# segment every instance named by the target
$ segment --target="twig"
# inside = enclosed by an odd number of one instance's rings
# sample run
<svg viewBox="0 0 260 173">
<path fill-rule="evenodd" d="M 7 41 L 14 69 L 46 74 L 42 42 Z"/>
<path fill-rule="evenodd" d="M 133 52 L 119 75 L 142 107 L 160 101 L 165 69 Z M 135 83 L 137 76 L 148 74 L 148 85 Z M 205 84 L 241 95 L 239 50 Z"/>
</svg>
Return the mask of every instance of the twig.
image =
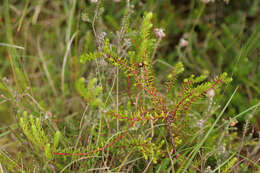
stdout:
<svg viewBox="0 0 260 173">
<path fill-rule="evenodd" d="M 37 47 L 39 54 L 39 56 L 42 62 L 43 68 L 46 75 L 47 79 L 48 80 L 52 90 L 55 96 L 57 96 L 57 91 L 54 85 L 54 83 L 49 72 L 44 58 L 42 52 L 40 45 L 40 39 L 38 36 L 37 43 Z"/>
<path fill-rule="evenodd" d="M 77 33 L 76 31 L 71 38 L 67 46 L 67 47 L 63 60 L 62 68 L 61 77 L 61 88 L 64 95 L 64 82 L 65 78 L 64 80 L 65 76 L 64 78 L 65 74 L 65 68 L 67 60 L 71 46 L 72 43 Z"/>
</svg>

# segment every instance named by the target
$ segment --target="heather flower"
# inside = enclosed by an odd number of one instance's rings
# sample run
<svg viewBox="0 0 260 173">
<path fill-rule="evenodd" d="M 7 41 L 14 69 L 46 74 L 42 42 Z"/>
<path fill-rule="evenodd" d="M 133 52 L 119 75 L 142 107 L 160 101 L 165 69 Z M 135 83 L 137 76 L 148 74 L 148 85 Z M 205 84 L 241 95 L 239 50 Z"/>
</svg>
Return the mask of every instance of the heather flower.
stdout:
<svg viewBox="0 0 260 173">
<path fill-rule="evenodd" d="M 180 40 L 180 47 L 186 47 L 188 45 L 188 41 L 183 38 Z"/>
<path fill-rule="evenodd" d="M 155 34 L 158 38 L 162 38 L 166 36 L 163 30 L 164 29 L 159 28 L 155 28 L 157 29 L 154 29 Z"/>
<path fill-rule="evenodd" d="M 207 91 L 207 94 L 206 94 L 209 99 L 212 100 L 215 95 L 215 93 L 214 89 L 211 88 L 211 89 Z"/>
<path fill-rule="evenodd" d="M 102 46 L 100 48 L 102 49 L 104 45 L 103 45 L 105 38 L 105 36 L 108 34 L 105 32 L 101 32 L 101 33 L 97 35 L 97 37 L 98 45 Z"/>
<path fill-rule="evenodd" d="M 97 3 L 99 1 L 97 0 L 90 0 L 92 4 L 93 3 Z"/>
<path fill-rule="evenodd" d="M 208 166 L 205 171 L 205 173 L 212 173 L 213 171 L 211 168 L 211 166 Z"/>
<path fill-rule="evenodd" d="M 124 44 L 126 47 L 130 47 L 132 44 L 131 45 L 131 40 L 129 39 L 124 39 Z"/>
<path fill-rule="evenodd" d="M 227 5 L 229 2 L 229 0 L 224 0 L 224 1 Z"/>
<path fill-rule="evenodd" d="M 200 1 L 206 4 L 210 2 L 215 2 L 215 0 L 202 0 Z"/>
<path fill-rule="evenodd" d="M 197 126 L 201 129 L 202 129 L 205 122 L 205 120 L 201 119 L 197 122 Z"/>
</svg>

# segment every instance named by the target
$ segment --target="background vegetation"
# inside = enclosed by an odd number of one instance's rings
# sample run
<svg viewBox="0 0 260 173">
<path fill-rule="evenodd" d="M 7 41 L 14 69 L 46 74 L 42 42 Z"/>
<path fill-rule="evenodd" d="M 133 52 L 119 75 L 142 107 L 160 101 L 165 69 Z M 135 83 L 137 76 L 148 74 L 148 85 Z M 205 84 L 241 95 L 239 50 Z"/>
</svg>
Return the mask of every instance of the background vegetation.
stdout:
<svg viewBox="0 0 260 173">
<path fill-rule="evenodd" d="M 37 0 L 2 0 L 0 4 L 0 148 L 0 171 L 5 172 L 160 172 L 260 172 L 259 151 L 260 59 L 260 0 L 236 0 L 211 2 L 195 0 L 151 0 L 147 1 L 133 0 L 107 0 L 97 1 L 75 0 L 59 1 Z"/>
</svg>

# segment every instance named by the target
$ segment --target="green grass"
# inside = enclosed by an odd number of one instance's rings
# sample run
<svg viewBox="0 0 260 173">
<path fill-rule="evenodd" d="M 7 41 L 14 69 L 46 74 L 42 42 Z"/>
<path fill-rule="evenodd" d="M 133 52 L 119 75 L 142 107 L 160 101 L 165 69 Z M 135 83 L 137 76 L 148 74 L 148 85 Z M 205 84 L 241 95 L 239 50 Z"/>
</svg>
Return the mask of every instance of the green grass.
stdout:
<svg viewBox="0 0 260 173">
<path fill-rule="evenodd" d="M 259 56 L 260 42 L 260 26 L 259 21 L 260 7 L 258 1 L 231 1 L 227 4 L 221 1 L 205 4 L 195 0 L 188 1 L 154 0 L 143 2 L 136 0 L 118 2 L 103 0 L 96 3 L 81 0 L 61 1 L 35 1 L 29 0 L 19 1 L 5 0 L 0 2 L 0 172 L 167 172 L 258 172 L 260 168 L 258 159 L 259 135 L 257 129 L 259 120 L 260 62 Z M 163 28 L 166 36 L 162 38 L 156 37 L 155 28 Z M 215 95 L 211 98 L 207 96 L 208 88 L 214 88 Z M 226 71 L 229 77 L 217 78 Z M 180 44 L 182 39 L 187 41 L 187 45 Z M 192 73 L 199 78 L 191 77 Z M 185 83 L 188 79 L 192 84 Z M 169 115 L 175 115 L 171 120 Z M 228 78 L 233 77 L 232 83 Z"/>
</svg>

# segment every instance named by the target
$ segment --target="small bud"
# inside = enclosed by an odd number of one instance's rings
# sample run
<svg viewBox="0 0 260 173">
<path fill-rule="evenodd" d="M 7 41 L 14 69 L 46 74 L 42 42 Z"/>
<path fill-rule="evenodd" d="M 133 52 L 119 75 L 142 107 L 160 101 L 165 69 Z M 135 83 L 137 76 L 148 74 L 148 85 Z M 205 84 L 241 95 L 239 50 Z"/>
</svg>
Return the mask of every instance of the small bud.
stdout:
<svg viewBox="0 0 260 173">
<path fill-rule="evenodd" d="M 231 119 L 230 122 L 231 120 L 230 125 L 233 127 L 239 122 L 235 119 Z"/>
<path fill-rule="evenodd" d="M 234 121 L 233 122 L 232 120 L 231 125 L 233 128 L 236 124 L 236 122 Z"/>
<path fill-rule="evenodd" d="M 180 47 L 183 47 L 181 48 L 188 46 L 188 41 L 183 38 L 180 40 Z"/>
<path fill-rule="evenodd" d="M 215 0 L 201 0 L 201 2 L 206 4 L 211 2 L 215 2 Z"/>
<path fill-rule="evenodd" d="M 225 0 L 223 1 L 227 4 L 229 4 L 229 0 Z"/>
<path fill-rule="evenodd" d="M 209 173 L 213 172 L 213 169 L 212 171 L 211 166 L 208 166 L 205 171 L 205 173 Z"/>
<path fill-rule="evenodd" d="M 214 95 L 215 97 L 215 93 L 214 88 L 213 90 L 212 88 L 208 90 L 206 96 L 211 99 L 213 99 Z"/>
<path fill-rule="evenodd" d="M 145 65 L 141 62 L 137 65 L 139 65 L 139 67 L 143 67 Z"/>
<path fill-rule="evenodd" d="M 44 148 L 45 150 L 45 156 L 47 159 L 51 159 L 52 158 L 51 147 L 50 149 L 50 145 L 48 142 L 47 146 L 46 144 Z"/>
<path fill-rule="evenodd" d="M 132 44 L 131 45 L 131 40 L 129 39 L 124 39 L 124 44 L 126 47 L 130 47 Z"/>
<path fill-rule="evenodd" d="M 204 124 L 205 120 L 201 119 L 197 122 L 197 126 L 201 129 L 202 129 Z"/>
<path fill-rule="evenodd" d="M 166 36 L 163 30 L 164 29 L 159 28 L 155 28 L 157 29 L 154 29 L 155 34 L 158 38 L 162 38 Z"/>
<path fill-rule="evenodd" d="M 93 3 L 97 3 L 99 1 L 97 0 L 90 0 L 92 4 Z"/>
<path fill-rule="evenodd" d="M 91 22 L 91 20 L 88 15 L 87 13 L 82 13 L 81 16 L 82 21 L 87 22 Z"/>
<path fill-rule="evenodd" d="M 60 131 L 56 131 L 55 136 L 54 134 L 53 147 L 55 150 L 57 148 L 60 141 L 61 136 L 61 132 Z"/>
</svg>

